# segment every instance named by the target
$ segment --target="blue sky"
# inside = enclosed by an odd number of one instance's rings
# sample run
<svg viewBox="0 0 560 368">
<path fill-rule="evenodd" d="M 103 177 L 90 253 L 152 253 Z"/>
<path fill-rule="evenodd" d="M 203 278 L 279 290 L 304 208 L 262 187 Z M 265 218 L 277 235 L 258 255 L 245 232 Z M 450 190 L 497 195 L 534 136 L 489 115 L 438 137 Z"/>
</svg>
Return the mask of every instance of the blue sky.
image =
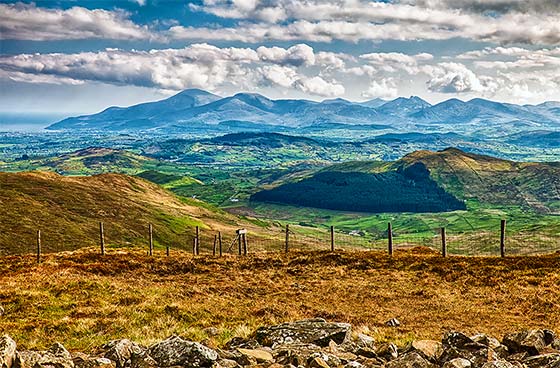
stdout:
<svg viewBox="0 0 560 368">
<path fill-rule="evenodd" d="M 261 93 L 273 98 L 307 98 L 317 100 L 336 97 L 359 100 L 417 95 L 433 103 L 454 97 L 466 100 L 477 97 L 524 104 L 560 99 L 560 3 L 556 0 L 400 0 L 382 2 L 361 0 L 205 0 L 195 1 L 163 0 L 84 0 L 0 1 L 0 112 L 91 113 L 112 105 L 126 105 L 165 97 L 187 88 L 201 88 L 223 95 L 244 91 Z"/>
</svg>

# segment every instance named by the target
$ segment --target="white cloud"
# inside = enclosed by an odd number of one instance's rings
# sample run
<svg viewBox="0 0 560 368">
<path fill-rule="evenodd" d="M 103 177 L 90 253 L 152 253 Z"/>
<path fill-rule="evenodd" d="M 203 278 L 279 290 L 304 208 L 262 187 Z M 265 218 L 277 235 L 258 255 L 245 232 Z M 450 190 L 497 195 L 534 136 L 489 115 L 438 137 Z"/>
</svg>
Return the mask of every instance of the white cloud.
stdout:
<svg viewBox="0 0 560 368">
<path fill-rule="evenodd" d="M 459 37 L 502 43 L 560 44 L 560 7 L 556 0 L 536 0 L 528 1 L 514 0 L 464 1 L 419 0 L 384 2 L 375 2 L 363 0 L 300 0 L 250 1 L 250 7 L 241 2 L 225 0 L 205 0 L 202 5 L 191 5 L 191 9 L 208 13 L 224 18 L 245 20 L 252 23 L 242 23 L 237 27 L 238 33 L 233 32 L 233 28 L 223 28 L 215 30 L 227 39 L 246 40 L 291 40 L 330 41 L 335 39 L 348 41 L 390 39 L 407 40 L 432 39 L 437 40 Z M 178 28 L 173 31 L 175 37 L 185 38 L 202 37 L 219 37 L 207 28 Z"/>
<path fill-rule="evenodd" d="M 362 97 L 369 98 L 373 98 L 392 99 L 398 97 L 398 90 L 394 81 L 391 79 L 384 78 L 380 80 L 373 80 L 370 85 L 368 89 L 362 93 Z"/>
<path fill-rule="evenodd" d="M 152 33 L 146 26 L 139 26 L 128 19 L 129 14 L 123 11 L 110 11 L 102 9 L 91 10 L 81 7 L 73 7 L 68 10 L 40 8 L 32 4 L 15 3 L 17 4 L 0 4 L 0 39 L 30 40 L 38 41 L 53 40 L 96 39 L 141 40 L 160 39 L 161 37 Z"/>
<path fill-rule="evenodd" d="M 345 92 L 345 88 L 343 85 L 336 82 L 329 82 L 318 76 L 314 76 L 316 77 L 298 79 L 295 84 L 295 87 L 305 93 L 322 96 L 328 97 L 337 96 L 342 96 Z"/>
<path fill-rule="evenodd" d="M 483 92 L 487 92 L 497 89 L 497 84 L 489 77 L 483 76 L 485 77 L 478 76 L 464 65 L 459 63 L 441 63 L 431 69 L 431 78 L 428 80 L 427 85 L 428 89 L 434 92 L 449 93 Z"/>
</svg>

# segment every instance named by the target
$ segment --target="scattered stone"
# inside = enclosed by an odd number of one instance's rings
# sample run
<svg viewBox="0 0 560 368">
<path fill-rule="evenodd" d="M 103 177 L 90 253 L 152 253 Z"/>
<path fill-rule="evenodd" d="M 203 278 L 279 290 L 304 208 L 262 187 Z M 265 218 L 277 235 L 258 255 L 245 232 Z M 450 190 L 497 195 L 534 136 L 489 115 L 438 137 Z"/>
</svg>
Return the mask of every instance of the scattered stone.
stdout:
<svg viewBox="0 0 560 368">
<path fill-rule="evenodd" d="M 443 352 L 443 346 L 441 342 L 430 340 L 419 340 L 417 341 L 413 341 L 411 345 L 411 350 L 416 352 L 426 359 L 432 362 L 438 361 L 441 356 Z"/>
<path fill-rule="evenodd" d="M 470 361 L 466 359 L 462 358 L 456 358 L 444 363 L 443 368 L 471 368 L 472 365 Z"/>
<path fill-rule="evenodd" d="M 121 340 L 114 340 L 102 346 L 102 350 L 105 352 L 103 357 L 110 359 L 116 363 L 116 368 L 124 368 L 131 364 L 131 359 L 135 356 L 140 356 L 146 349 L 146 348 L 127 339 L 123 339 Z"/>
<path fill-rule="evenodd" d="M 351 332 L 351 325 L 344 323 L 331 323 L 327 322 L 323 319 L 310 319 L 288 323 L 267 327 L 262 327 L 257 330 L 255 335 L 257 342 L 264 346 L 269 346 L 274 347 L 280 345 L 285 345 L 297 343 L 311 343 L 323 347 L 328 345 L 330 340 L 338 344 L 342 344 L 349 339 Z"/>
<path fill-rule="evenodd" d="M 272 362 L 274 359 L 271 353 L 267 351 L 260 349 L 247 349 L 239 348 L 237 349 L 241 355 L 245 357 L 254 359 L 257 363 L 265 363 Z"/>
<path fill-rule="evenodd" d="M 492 361 L 484 364 L 481 368 L 515 368 L 515 366 L 513 364 L 506 361 Z"/>
<path fill-rule="evenodd" d="M 79 354 L 78 356 L 74 356 L 73 360 L 75 368 L 116 368 L 116 363 L 107 358 L 99 357 L 89 357 L 84 354 Z"/>
<path fill-rule="evenodd" d="M 47 351 L 38 352 L 36 351 L 28 351 L 18 352 L 16 360 L 14 364 L 14 368 L 26 368 L 30 367 L 35 368 L 74 368 L 74 363 L 71 355 L 60 343 L 56 343 Z"/>
<path fill-rule="evenodd" d="M 397 359 L 393 361 L 388 362 L 386 366 L 388 368 L 430 368 L 434 366 L 422 357 L 421 355 L 415 352 L 410 352 L 412 353 L 407 353 L 401 356 Z"/>
<path fill-rule="evenodd" d="M 156 361 L 158 367 L 165 367 L 182 366 L 195 368 L 200 367 L 211 367 L 218 358 L 217 352 L 199 343 L 184 340 L 177 336 L 172 336 L 167 339 L 151 346 L 147 349 L 147 354 Z"/>
<path fill-rule="evenodd" d="M 322 358 L 318 357 L 313 357 L 308 364 L 308 367 L 311 368 L 330 368 L 329 366 Z"/>
<path fill-rule="evenodd" d="M 7 335 L 3 335 L 5 336 L 0 337 L 0 368 L 11 368 L 16 358 L 16 342 Z"/>
<path fill-rule="evenodd" d="M 531 357 L 525 360 L 524 363 L 527 367 L 532 368 L 560 368 L 560 353 L 553 353 L 551 354 L 547 354 Z"/>
<path fill-rule="evenodd" d="M 397 327 L 401 325 L 400 321 L 397 318 L 393 318 L 385 322 L 385 326 L 386 325 L 390 327 Z"/>
<path fill-rule="evenodd" d="M 385 344 L 381 344 L 376 350 L 376 354 L 387 361 L 398 358 L 398 349 L 396 345 L 392 343 L 387 344 L 386 342 Z"/>
<path fill-rule="evenodd" d="M 540 330 L 530 330 L 521 332 L 509 334 L 503 337 L 503 344 L 507 346 L 510 352 L 514 353 L 519 352 L 526 352 L 531 355 L 538 355 L 540 350 L 541 350 L 546 346 L 545 339 L 545 335 L 544 331 Z"/>
<path fill-rule="evenodd" d="M 217 363 L 218 367 L 223 368 L 237 368 L 241 367 L 235 360 L 225 359 L 219 359 Z"/>
</svg>

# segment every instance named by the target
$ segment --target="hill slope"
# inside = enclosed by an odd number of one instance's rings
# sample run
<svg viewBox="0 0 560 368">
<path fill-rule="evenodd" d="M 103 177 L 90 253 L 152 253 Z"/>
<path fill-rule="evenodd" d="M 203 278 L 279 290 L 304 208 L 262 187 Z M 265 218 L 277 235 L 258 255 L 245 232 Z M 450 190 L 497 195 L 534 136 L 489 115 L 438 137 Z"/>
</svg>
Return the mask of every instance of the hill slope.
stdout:
<svg viewBox="0 0 560 368">
<path fill-rule="evenodd" d="M 545 213 L 553 213 L 560 212 L 560 163 L 523 163 L 504 160 L 487 156 L 473 154 L 450 148 L 439 152 L 425 151 L 416 151 L 393 163 L 365 162 L 352 162 L 334 165 L 325 169 L 311 177 L 295 183 L 288 183 L 269 190 L 259 192 L 252 196 L 253 200 L 340 210 L 350 210 L 372 212 L 434 212 L 465 208 L 460 200 L 472 200 L 495 205 L 517 205 Z"/>
<path fill-rule="evenodd" d="M 0 254 L 35 251 L 35 232 L 40 229 L 43 234 L 43 246 L 46 251 L 65 250 L 98 244 L 98 221 L 105 222 L 106 240 L 108 244 L 147 244 L 147 228 L 149 223 L 153 224 L 156 244 L 187 248 L 191 246 L 194 226 L 200 226 L 207 246 L 218 229 L 231 236 L 238 227 L 245 227 L 255 233 L 263 230 L 233 216 L 214 209 L 199 201 L 180 199 L 157 185 L 140 178 L 117 174 L 106 174 L 88 177 L 64 177 L 53 173 L 37 172 L 16 173 L 0 173 L 0 221 L 2 228 L 0 235 Z"/>
<path fill-rule="evenodd" d="M 520 205 L 543 212 L 559 212 L 560 194 L 560 163 L 538 163 L 509 161 L 487 156 L 468 153 L 452 148 L 437 152 L 427 151 L 418 151 L 410 154 L 395 163 L 393 167 L 399 167 L 423 163 L 430 172 L 431 177 L 449 192 L 463 199 L 475 199 L 479 201 L 499 205 L 509 204 Z"/>
</svg>

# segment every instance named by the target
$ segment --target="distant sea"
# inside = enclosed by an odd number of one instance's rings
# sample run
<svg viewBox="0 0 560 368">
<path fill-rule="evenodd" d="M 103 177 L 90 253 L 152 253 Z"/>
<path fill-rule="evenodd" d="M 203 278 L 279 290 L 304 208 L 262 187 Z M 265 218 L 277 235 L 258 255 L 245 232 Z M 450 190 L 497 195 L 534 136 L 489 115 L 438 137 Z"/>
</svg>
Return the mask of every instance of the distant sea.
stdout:
<svg viewBox="0 0 560 368">
<path fill-rule="evenodd" d="M 0 132 L 39 132 L 44 131 L 45 128 L 53 123 L 61 120 L 68 116 L 72 116 L 72 114 L 36 114 L 14 113 L 4 113 L 0 112 Z"/>
</svg>

